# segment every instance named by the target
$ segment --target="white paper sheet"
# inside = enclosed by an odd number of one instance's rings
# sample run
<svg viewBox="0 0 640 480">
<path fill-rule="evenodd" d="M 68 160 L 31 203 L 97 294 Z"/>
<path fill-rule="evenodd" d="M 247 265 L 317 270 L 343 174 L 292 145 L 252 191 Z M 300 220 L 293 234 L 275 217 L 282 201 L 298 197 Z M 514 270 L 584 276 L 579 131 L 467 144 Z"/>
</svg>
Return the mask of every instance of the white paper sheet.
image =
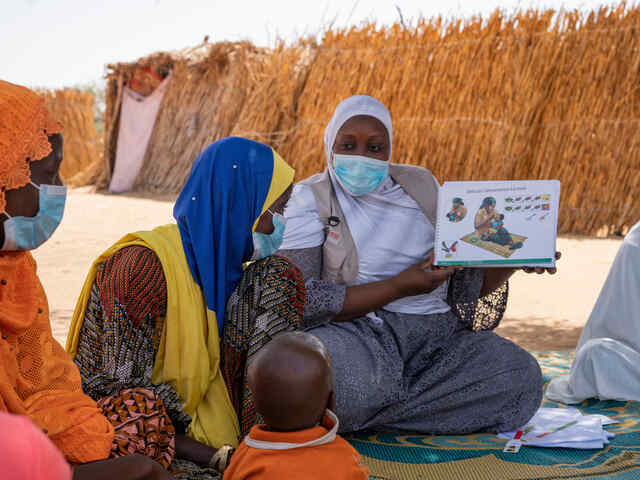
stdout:
<svg viewBox="0 0 640 480">
<path fill-rule="evenodd" d="M 603 425 L 610 425 L 618 422 L 608 417 L 601 415 L 584 415 L 578 410 L 574 408 L 540 408 L 529 422 L 518 430 L 529 431 L 521 437 L 522 446 L 531 446 L 555 448 L 595 449 L 602 448 L 609 443 L 609 439 L 616 435 L 603 429 Z M 498 433 L 499 438 L 507 440 L 513 439 L 517 431 Z M 566 428 L 547 434 L 541 437 L 538 436 L 574 421 L 578 422 Z"/>
</svg>

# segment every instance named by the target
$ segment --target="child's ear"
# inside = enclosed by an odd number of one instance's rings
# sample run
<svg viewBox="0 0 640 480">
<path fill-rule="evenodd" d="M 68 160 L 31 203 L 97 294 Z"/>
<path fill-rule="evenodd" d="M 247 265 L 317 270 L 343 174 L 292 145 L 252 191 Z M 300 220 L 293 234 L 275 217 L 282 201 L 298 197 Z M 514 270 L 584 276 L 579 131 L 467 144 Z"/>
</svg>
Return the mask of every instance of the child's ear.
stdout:
<svg viewBox="0 0 640 480">
<path fill-rule="evenodd" d="M 332 411 L 333 411 L 335 407 L 335 392 L 333 391 L 331 391 L 328 398 L 327 407 L 325 407 Z"/>
</svg>

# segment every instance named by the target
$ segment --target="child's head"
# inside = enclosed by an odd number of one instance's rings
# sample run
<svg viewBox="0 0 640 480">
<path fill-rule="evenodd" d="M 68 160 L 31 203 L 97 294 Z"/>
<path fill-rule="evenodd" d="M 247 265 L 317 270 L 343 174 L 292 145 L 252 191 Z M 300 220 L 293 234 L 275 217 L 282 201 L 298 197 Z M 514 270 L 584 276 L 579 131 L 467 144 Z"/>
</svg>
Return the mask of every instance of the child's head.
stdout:
<svg viewBox="0 0 640 480">
<path fill-rule="evenodd" d="M 248 367 L 248 380 L 254 399 L 256 409 L 263 418 L 268 428 L 277 431 L 295 431 L 313 427 L 319 423 L 326 408 L 332 408 L 334 401 L 332 370 L 328 353 L 323 344 L 311 334 L 302 332 L 291 332 L 278 335 L 259 352 Z"/>
</svg>

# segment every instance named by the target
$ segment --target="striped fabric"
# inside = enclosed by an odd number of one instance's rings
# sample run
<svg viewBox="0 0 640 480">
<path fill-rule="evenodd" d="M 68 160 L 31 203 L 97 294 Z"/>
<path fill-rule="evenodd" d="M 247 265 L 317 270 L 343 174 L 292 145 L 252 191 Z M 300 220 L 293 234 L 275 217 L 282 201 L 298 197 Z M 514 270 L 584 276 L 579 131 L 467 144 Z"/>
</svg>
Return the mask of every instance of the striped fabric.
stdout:
<svg viewBox="0 0 640 480">
<path fill-rule="evenodd" d="M 100 297 L 105 319 L 110 319 L 116 303 L 124 307 L 128 318 L 134 323 L 134 327 L 139 325 L 140 320 L 148 316 L 155 317 L 166 315 L 167 301 L 167 286 L 160 260 L 152 250 L 141 246 L 133 246 L 121 249 L 105 261 L 96 278 L 96 284 L 100 293 Z"/>
<path fill-rule="evenodd" d="M 276 335 L 283 332 L 300 329 L 306 296 L 306 290 L 303 276 L 299 269 L 284 258 L 275 255 L 254 263 L 247 268 L 242 279 L 228 301 L 222 344 L 221 370 L 229 391 L 229 395 L 238 416 L 242 435 L 246 435 L 255 424 L 260 422 L 246 378 L 246 367 L 252 357 Z"/>
</svg>

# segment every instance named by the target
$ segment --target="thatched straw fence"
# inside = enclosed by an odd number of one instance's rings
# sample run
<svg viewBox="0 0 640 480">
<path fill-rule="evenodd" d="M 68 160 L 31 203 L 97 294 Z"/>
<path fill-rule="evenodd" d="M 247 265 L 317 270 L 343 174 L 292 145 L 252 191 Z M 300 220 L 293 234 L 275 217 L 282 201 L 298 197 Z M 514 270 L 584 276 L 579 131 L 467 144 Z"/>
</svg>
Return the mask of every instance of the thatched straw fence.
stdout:
<svg viewBox="0 0 640 480">
<path fill-rule="evenodd" d="M 95 182 L 101 169 L 101 161 L 103 147 L 101 138 L 97 136 L 94 121 L 94 105 L 95 99 L 92 94 L 74 89 L 61 89 L 50 91 L 40 91 L 39 94 L 44 97 L 46 106 L 53 116 L 62 123 L 64 139 L 64 157 L 59 174 L 67 186 L 75 187 L 87 185 Z"/>
<path fill-rule="evenodd" d="M 508 18 L 497 12 L 489 18 L 447 23 L 440 19 L 419 22 L 414 28 L 369 26 L 345 31 L 329 31 L 318 45 L 308 42 L 267 51 L 244 44 L 205 45 L 207 54 L 196 63 L 172 59 L 173 81 L 164 100 L 137 188 L 163 192 L 180 190 L 199 151 L 211 141 L 230 134 L 246 136 L 272 144 L 295 168 L 300 179 L 325 168 L 322 140 L 324 127 L 339 100 L 360 92 L 376 96 L 390 108 L 394 122 L 394 162 L 418 164 L 431 169 L 440 180 L 519 179 L 560 178 L 563 186 L 559 229 L 563 233 L 594 234 L 599 231 L 616 232 L 637 221 L 640 209 L 640 134 L 640 8 L 621 7 L 612 10 L 602 9 L 585 17 L 573 12 L 527 11 Z M 107 103 L 113 125 L 117 124 L 118 98 L 129 71 L 150 60 L 145 59 L 134 65 L 114 65 L 110 76 Z M 114 129 L 107 125 L 107 160 L 113 161 Z"/>
<path fill-rule="evenodd" d="M 295 100 L 300 91 L 299 87 L 307 70 L 306 47 L 280 48 L 273 50 L 259 49 L 246 42 L 205 44 L 198 47 L 170 54 L 156 54 L 137 62 L 110 66 L 106 95 L 107 103 L 105 119 L 105 173 L 100 186 L 105 186 L 108 181 L 115 161 L 122 89 L 140 70 L 149 67 L 163 76 L 173 74 L 158 115 L 142 169 L 138 177 L 136 188 L 158 192 L 174 192 L 180 190 L 186 180 L 193 162 L 204 146 L 228 135 L 244 135 L 278 146 L 278 142 L 272 142 L 280 130 L 292 128 L 295 124 Z"/>
</svg>

